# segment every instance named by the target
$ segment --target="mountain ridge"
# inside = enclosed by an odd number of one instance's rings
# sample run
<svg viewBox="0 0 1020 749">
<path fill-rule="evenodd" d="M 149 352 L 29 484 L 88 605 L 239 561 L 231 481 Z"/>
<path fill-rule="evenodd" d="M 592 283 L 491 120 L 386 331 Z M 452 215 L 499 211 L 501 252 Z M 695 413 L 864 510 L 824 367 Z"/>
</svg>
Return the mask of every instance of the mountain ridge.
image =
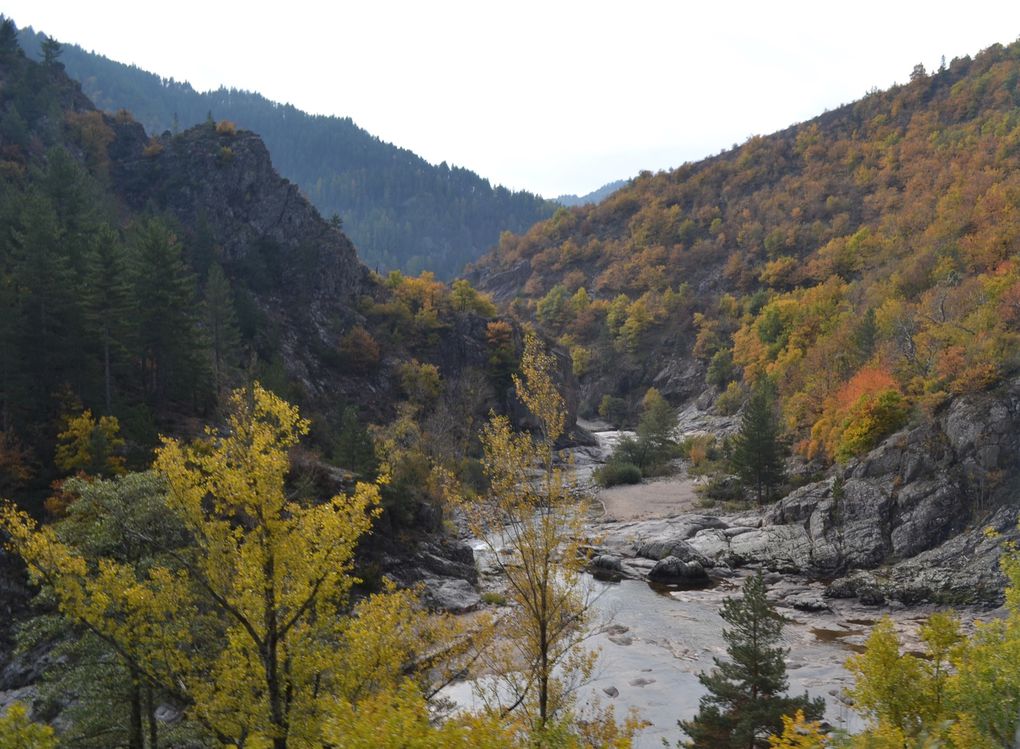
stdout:
<svg viewBox="0 0 1020 749">
<path fill-rule="evenodd" d="M 503 230 L 521 231 L 553 212 L 554 203 L 524 191 L 513 192 L 463 168 L 431 164 L 409 150 L 385 142 L 356 125 L 351 118 L 308 115 L 292 105 L 274 103 L 257 93 L 224 88 L 200 93 L 189 85 L 111 60 L 72 44 L 62 45 L 61 63 L 99 108 L 111 112 L 125 108 L 153 135 L 177 131 L 203 122 L 212 115 L 259 133 L 269 148 L 276 169 L 297 184 L 324 216 L 338 215 L 368 266 L 383 270 L 396 269 L 413 274 L 429 269 L 445 280 L 456 276 L 464 266 L 494 244 Z M 28 28 L 18 32 L 30 56 L 38 60 L 43 34 Z"/>
</svg>

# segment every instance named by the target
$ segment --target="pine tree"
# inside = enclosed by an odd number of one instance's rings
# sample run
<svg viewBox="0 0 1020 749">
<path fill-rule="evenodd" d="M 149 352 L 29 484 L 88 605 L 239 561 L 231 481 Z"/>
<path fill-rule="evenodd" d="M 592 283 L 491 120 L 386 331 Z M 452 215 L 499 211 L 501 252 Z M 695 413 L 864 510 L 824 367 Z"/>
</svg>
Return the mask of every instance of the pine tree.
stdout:
<svg viewBox="0 0 1020 749">
<path fill-rule="evenodd" d="M 0 15 L 0 59 L 8 60 L 20 53 L 20 48 L 18 44 L 18 34 L 16 26 L 11 18 Z"/>
<path fill-rule="evenodd" d="M 62 45 L 56 39 L 44 35 L 41 45 L 41 50 L 43 58 L 43 64 L 47 66 L 53 66 L 57 64 L 58 59 L 62 52 Z"/>
<path fill-rule="evenodd" d="M 333 455 L 333 459 L 341 466 L 352 471 L 360 477 L 366 479 L 373 479 L 378 472 L 379 462 L 371 435 L 359 420 L 357 406 L 346 406 L 343 411 Z"/>
<path fill-rule="evenodd" d="M 30 374 L 25 380 L 27 402 L 24 406 L 39 413 L 51 393 L 70 379 L 77 380 L 81 374 L 76 353 L 81 343 L 77 326 L 80 316 L 72 291 L 75 287 L 73 273 L 66 253 L 63 233 L 53 205 L 46 195 L 33 190 L 20 203 L 19 226 L 13 229 L 13 249 L 12 278 L 16 295 L 17 334 L 23 371 Z"/>
<path fill-rule="evenodd" d="M 117 358 L 125 358 L 129 337 L 129 321 L 133 320 L 131 293 L 124 250 L 115 232 L 106 225 L 97 234 L 86 253 L 82 302 L 87 335 L 98 349 L 103 375 L 103 397 L 106 415 L 112 412 L 113 380 Z"/>
<path fill-rule="evenodd" d="M 240 362 L 241 344 L 232 291 L 229 281 L 218 263 L 212 263 L 206 282 L 203 307 L 203 323 L 209 349 L 214 387 L 218 396 L 230 383 L 231 375 L 236 371 Z"/>
<path fill-rule="evenodd" d="M 709 693 L 701 698 L 699 713 L 689 721 L 678 721 L 690 740 L 680 745 L 692 749 L 763 749 L 769 746 L 768 737 L 783 731 L 782 717 L 802 710 L 808 720 L 821 719 L 825 706 L 823 698 L 809 699 L 807 695 L 792 698 L 785 695 L 788 684 L 784 659 L 787 650 L 779 646 L 784 619 L 767 600 L 765 583 L 760 573 L 745 580 L 740 598 L 729 598 L 724 601 L 720 614 L 731 628 L 722 630 L 729 660 L 714 659 L 715 667 L 711 672 L 699 674 L 699 680 Z"/>
<path fill-rule="evenodd" d="M 142 222 L 134 237 L 131 260 L 134 301 L 138 311 L 137 323 L 144 391 L 154 403 L 161 404 L 169 396 L 194 396 L 206 377 L 195 311 L 195 287 L 194 280 L 182 257 L 181 249 L 176 237 L 162 221 L 149 219 Z"/>
<path fill-rule="evenodd" d="M 763 378 L 757 382 L 745 407 L 740 430 L 734 440 L 731 463 L 743 486 L 754 490 L 756 502 L 760 505 L 771 497 L 773 489 L 784 480 L 783 448 L 779 436 L 779 426 L 776 411 L 776 396 L 774 386 L 768 379 Z"/>
</svg>

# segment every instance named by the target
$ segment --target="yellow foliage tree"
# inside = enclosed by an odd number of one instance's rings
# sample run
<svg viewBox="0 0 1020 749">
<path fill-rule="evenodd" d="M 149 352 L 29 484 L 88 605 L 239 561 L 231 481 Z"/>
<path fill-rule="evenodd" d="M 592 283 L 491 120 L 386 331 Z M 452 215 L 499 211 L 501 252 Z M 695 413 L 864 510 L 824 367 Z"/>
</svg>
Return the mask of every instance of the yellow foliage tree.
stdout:
<svg viewBox="0 0 1020 749">
<path fill-rule="evenodd" d="M 29 718 L 27 708 L 21 702 L 13 702 L 0 717 L 0 749 L 57 749 L 57 740 L 51 727 L 33 722 Z"/>
<path fill-rule="evenodd" d="M 94 418 L 91 411 L 86 409 L 80 415 L 67 417 L 65 430 L 59 434 L 55 460 L 57 467 L 66 473 L 81 471 L 93 476 L 108 476 L 124 474 L 125 458 L 115 453 L 124 447 L 125 441 L 119 436 L 120 427 L 118 419 L 112 416 L 101 416 L 98 420 Z"/>
<path fill-rule="evenodd" d="M 821 723 L 817 721 L 807 721 L 804 714 L 803 710 L 797 710 L 794 716 L 782 716 L 783 726 L 782 735 L 769 737 L 769 749 L 824 749 L 826 745 L 825 735 L 821 728 Z"/>
<path fill-rule="evenodd" d="M 591 675 L 598 653 L 581 647 L 590 627 L 592 596 L 582 577 L 579 544 L 583 536 L 584 501 L 574 496 L 570 470 L 557 464 L 555 444 L 565 431 L 567 412 L 553 378 L 555 362 L 534 333 L 528 332 L 521 362 L 522 375 L 513 378 L 518 396 L 534 418 L 535 434 L 514 432 L 508 418 L 494 415 L 483 431 L 484 469 L 491 485 L 487 501 L 466 501 L 461 503 L 473 534 L 485 541 L 508 585 L 508 601 L 515 609 L 515 632 L 494 644 L 482 657 L 490 677 L 478 681 L 477 692 L 491 713 L 512 720 L 534 746 L 628 746 L 638 723 L 632 717 L 619 726 L 611 713 L 598 710 L 582 718 L 576 708 L 576 688 Z"/>
<path fill-rule="evenodd" d="M 194 540 L 188 550 L 164 550 L 165 562 L 138 568 L 112 557 L 89 558 L 8 504 L 0 512 L 0 527 L 11 536 L 10 547 L 24 558 L 34 579 L 49 586 L 62 613 L 93 631 L 115 649 L 141 677 L 170 691 L 189 707 L 189 713 L 225 747 L 321 747 L 323 729 L 338 715 L 350 715 L 366 699 L 411 688 L 405 669 L 437 631 L 415 604 L 413 591 L 386 591 L 353 606 L 349 600 L 355 547 L 378 511 L 378 487 L 359 483 L 353 494 L 310 504 L 293 501 L 285 490 L 290 450 L 310 426 L 293 407 L 257 385 L 232 394 L 229 424 L 222 434 L 209 430 L 205 438 L 188 446 L 167 438 L 160 449 L 154 466 L 167 480 L 167 506 Z M 148 541 L 146 527 L 131 528 L 133 536 Z"/>
</svg>

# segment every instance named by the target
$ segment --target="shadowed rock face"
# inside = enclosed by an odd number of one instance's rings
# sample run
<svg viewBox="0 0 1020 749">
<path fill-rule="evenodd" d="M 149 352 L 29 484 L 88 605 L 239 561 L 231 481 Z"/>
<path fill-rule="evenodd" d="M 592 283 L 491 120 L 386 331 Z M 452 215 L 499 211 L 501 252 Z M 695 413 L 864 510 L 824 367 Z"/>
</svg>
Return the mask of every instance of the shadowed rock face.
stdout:
<svg viewBox="0 0 1020 749">
<path fill-rule="evenodd" d="M 176 136 L 165 135 L 150 146 L 138 124 L 118 125 L 118 139 L 111 148 L 113 186 L 131 209 L 139 211 L 153 205 L 172 214 L 189 229 L 205 223 L 222 249 L 227 265 L 245 260 L 252 253 L 267 254 L 271 246 L 281 274 L 276 280 L 281 290 L 307 303 L 330 304 L 337 307 L 350 306 L 360 292 L 370 291 L 369 271 L 361 263 L 348 237 L 323 219 L 293 184 L 278 175 L 273 167 L 267 149 L 259 136 L 246 130 L 231 134 L 219 134 L 211 124 L 196 127 Z"/>
<path fill-rule="evenodd" d="M 957 603 L 1000 601 L 1005 582 L 998 565 L 1002 543 L 985 535 L 988 527 L 1008 538 L 1020 538 L 1020 382 L 1019 378 L 991 392 L 958 397 L 924 425 L 893 435 L 871 452 L 845 467 L 838 476 L 802 487 L 757 515 L 711 517 L 688 515 L 668 519 L 605 525 L 608 550 L 626 559 L 661 559 L 668 554 L 686 559 L 702 557 L 718 567 L 756 565 L 783 572 L 797 572 L 834 580 L 828 591 L 834 597 L 891 598 L 905 602 L 938 601 Z"/>
</svg>

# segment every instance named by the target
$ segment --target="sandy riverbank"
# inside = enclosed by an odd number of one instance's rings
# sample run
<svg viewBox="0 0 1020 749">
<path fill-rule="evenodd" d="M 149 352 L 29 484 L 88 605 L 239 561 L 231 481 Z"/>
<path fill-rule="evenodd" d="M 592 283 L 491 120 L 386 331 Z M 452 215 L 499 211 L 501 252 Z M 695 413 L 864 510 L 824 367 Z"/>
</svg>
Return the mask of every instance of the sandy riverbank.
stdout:
<svg viewBox="0 0 1020 749">
<path fill-rule="evenodd" d="M 629 521 L 673 517 L 684 513 L 697 512 L 699 498 L 695 490 L 696 482 L 688 477 L 667 477 L 633 485 L 624 485 L 603 489 L 597 494 L 596 510 L 600 502 L 605 513 L 600 519 L 604 521 Z"/>
</svg>

